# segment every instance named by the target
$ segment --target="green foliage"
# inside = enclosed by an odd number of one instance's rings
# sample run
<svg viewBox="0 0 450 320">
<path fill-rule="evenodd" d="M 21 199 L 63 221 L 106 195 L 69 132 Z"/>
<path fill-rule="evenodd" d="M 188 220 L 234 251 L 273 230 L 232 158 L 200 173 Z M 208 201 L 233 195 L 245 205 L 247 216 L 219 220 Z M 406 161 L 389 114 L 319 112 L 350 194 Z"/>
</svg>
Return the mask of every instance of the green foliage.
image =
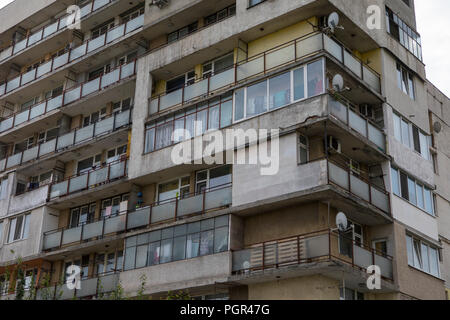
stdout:
<svg viewBox="0 0 450 320">
<path fill-rule="evenodd" d="M 192 300 L 191 296 L 190 295 L 187 290 L 185 291 L 181 290 L 177 292 L 173 292 L 169 291 L 167 296 L 165 300 Z"/>
</svg>

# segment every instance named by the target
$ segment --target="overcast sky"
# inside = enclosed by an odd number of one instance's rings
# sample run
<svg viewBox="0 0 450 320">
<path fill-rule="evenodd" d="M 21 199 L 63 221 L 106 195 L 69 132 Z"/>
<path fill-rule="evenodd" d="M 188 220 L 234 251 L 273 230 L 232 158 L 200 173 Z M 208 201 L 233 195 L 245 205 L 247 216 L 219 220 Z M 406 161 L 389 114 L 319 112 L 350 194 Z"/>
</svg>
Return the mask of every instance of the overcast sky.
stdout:
<svg viewBox="0 0 450 320">
<path fill-rule="evenodd" d="M 450 98 L 450 60 L 449 56 L 450 48 L 450 16 L 450 0 L 415 0 L 418 29 L 417 31 L 421 34 L 422 39 L 424 62 L 427 66 L 426 70 L 428 79 Z M 11 0 L 0 0 L 0 8 L 13 1 Z M 359 1 L 357 0 L 345 0 L 348 1 Z"/>
</svg>

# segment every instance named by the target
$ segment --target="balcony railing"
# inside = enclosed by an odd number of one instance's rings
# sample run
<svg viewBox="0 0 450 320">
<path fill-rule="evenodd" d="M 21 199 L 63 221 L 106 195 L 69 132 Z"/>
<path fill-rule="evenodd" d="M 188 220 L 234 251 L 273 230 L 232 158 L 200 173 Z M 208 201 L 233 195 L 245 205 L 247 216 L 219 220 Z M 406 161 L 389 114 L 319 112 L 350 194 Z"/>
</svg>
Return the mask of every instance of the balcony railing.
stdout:
<svg viewBox="0 0 450 320">
<path fill-rule="evenodd" d="M 73 14 L 69 15 L 66 15 L 60 18 L 56 21 L 30 34 L 24 39 L 15 43 L 11 46 L 0 52 L 0 62 L 12 56 L 13 56 L 29 47 L 30 47 L 38 43 L 59 31 L 67 28 L 68 22 L 72 22 L 74 15 Z M 84 6 L 80 8 L 80 18 L 82 19 L 91 13 L 94 12 L 112 2 L 116 0 L 94 0 Z"/>
<path fill-rule="evenodd" d="M 125 24 L 120 25 L 110 30 L 106 33 L 94 39 L 88 40 L 81 45 L 73 49 L 71 49 L 63 55 L 56 57 L 42 64 L 37 68 L 25 73 L 20 74 L 19 76 L 8 81 L 0 86 L 0 97 L 17 89 L 37 79 L 78 59 L 82 58 L 86 55 L 102 47 L 106 46 L 113 41 L 143 26 L 144 20 L 144 15 L 140 15 L 139 17 L 129 21 Z"/>
<path fill-rule="evenodd" d="M 0 122 L 0 133 L 4 132 L 31 120 L 79 100 L 95 92 L 98 92 L 122 80 L 124 80 L 135 75 L 136 73 L 136 60 L 135 60 L 127 64 L 121 65 L 107 73 L 97 78 L 78 85 L 75 87 L 65 90 L 61 95 L 38 103 L 23 111 L 14 114 Z"/>
<path fill-rule="evenodd" d="M 352 266 L 363 270 L 372 265 L 376 265 L 380 267 L 382 277 L 389 280 L 393 280 L 393 258 L 387 255 L 383 254 L 336 233 L 331 230 L 325 230 L 292 237 L 286 239 L 270 241 L 254 245 L 247 249 L 236 251 L 233 252 L 232 270 L 234 274 L 250 275 L 255 274 L 261 274 L 267 271 L 295 265 L 300 265 L 318 262 L 339 261 Z M 343 253 L 342 246 L 347 252 Z M 346 242 L 348 246 L 342 244 Z"/>
<path fill-rule="evenodd" d="M 334 116 L 354 130 L 372 142 L 378 147 L 380 151 L 385 152 L 386 150 L 386 138 L 385 134 L 378 126 L 368 119 L 353 111 L 349 102 L 329 96 L 328 103 L 329 109 L 329 113 Z"/>
<path fill-rule="evenodd" d="M 72 228 L 64 228 L 44 233 L 43 250 L 55 249 L 73 243 L 79 243 L 97 238 L 102 238 L 109 234 L 113 234 L 177 219 L 196 214 L 202 214 L 210 210 L 228 206 L 232 204 L 232 189 L 231 185 L 224 185 L 198 194 L 194 194 L 184 198 L 178 198 L 159 203 L 152 204 L 151 206 L 130 211 L 120 213 L 114 216 L 102 218 L 92 222 Z"/>
<path fill-rule="evenodd" d="M 128 159 L 126 158 L 111 163 L 105 166 L 99 167 L 82 174 L 73 176 L 61 182 L 51 184 L 49 192 L 49 200 L 53 200 L 57 198 L 67 196 L 71 194 L 99 186 L 126 177 L 128 170 Z"/>
<path fill-rule="evenodd" d="M 308 56 L 322 52 L 328 52 L 340 62 L 357 77 L 363 81 L 371 88 L 381 94 L 381 84 L 379 74 L 366 65 L 358 58 L 352 54 L 342 45 L 335 40 L 324 34 L 316 32 L 271 49 L 255 56 L 239 62 L 232 67 L 226 70 L 174 91 L 165 93 L 150 100 L 149 114 L 153 114 L 175 106 L 185 104 L 195 99 L 207 96 L 217 91 L 226 89 L 255 76 L 262 75 L 275 69 L 297 61 Z"/>
<path fill-rule="evenodd" d="M 387 191 L 372 184 L 372 183 L 357 175 L 349 168 L 338 164 L 332 161 L 328 161 L 328 183 L 334 184 L 342 188 L 361 199 L 373 205 L 387 214 L 390 215 L 390 197 Z"/>
<path fill-rule="evenodd" d="M 60 284 L 56 284 L 50 287 L 45 288 L 41 288 L 36 291 L 36 300 L 70 300 L 76 298 L 90 297 L 110 293 L 117 289 L 117 285 L 119 284 L 119 280 L 120 272 L 112 272 L 80 280 L 80 289 L 69 289 L 66 283 Z"/>
<path fill-rule="evenodd" d="M 48 155 L 60 152 L 82 143 L 84 143 L 95 138 L 108 134 L 126 126 L 131 123 L 131 109 L 121 113 L 117 113 L 100 121 L 83 128 L 74 130 L 66 134 L 53 139 L 22 152 L 11 156 L 0 161 L 0 172 L 22 165 L 34 160 L 39 159 Z"/>
</svg>

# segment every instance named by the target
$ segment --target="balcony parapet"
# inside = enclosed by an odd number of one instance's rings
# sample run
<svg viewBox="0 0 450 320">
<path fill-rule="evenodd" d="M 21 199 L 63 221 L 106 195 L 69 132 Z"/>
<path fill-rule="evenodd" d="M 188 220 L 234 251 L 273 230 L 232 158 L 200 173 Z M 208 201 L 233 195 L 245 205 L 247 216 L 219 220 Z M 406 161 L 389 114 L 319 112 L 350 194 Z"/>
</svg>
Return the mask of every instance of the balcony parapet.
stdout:
<svg viewBox="0 0 450 320">
<path fill-rule="evenodd" d="M 184 105 L 203 97 L 207 97 L 216 92 L 226 90 L 252 78 L 266 74 L 284 66 L 294 63 L 302 59 L 324 52 L 328 53 L 336 59 L 348 70 L 356 77 L 361 80 L 371 89 L 380 94 L 381 92 L 381 83 L 379 74 L 354 55 L 335 39 L 319 32 L 315 32 L 268 50 L 255 56 L 246 59 L 235 64 L 231 67 L 225 70 L 191 84 L 185 85 L 179 89 L 170 92 L 166 92 L 149 100 L 149 114 L 152 115 L 180 105 Z"/>
<path fill-rule="evenodd" d="M 56 33 L 67 28 L 67 22 L 72 21 L 73 14 L 69 14 L 64 16 L 34 32 L 30 34 L 24 39 L 15 43 L 11 46 L 3 50 L 0 54 L 0 62 L 18 54 L 30 47 L 45 40 Z M 80 18 L 83 19 L 89 15 L 111 3 L 116 0 L 95 0 L 88 3 L 80 8 Z"/>
<path fill-rule="evenodd" d="M 253 245 L 246 249 L 234 251 L 232 269 L 233 274 L 248 276 L 260 275 L 267 271 L 292 266 L 307 264 L 315 262 L 319 262 L 338 261 L 364 271 L 371 265 L 376 265 L 380 267 L 382 277 L 387 280 L 393 281 L 393 259 L 391 256 L 384 254 L 337 233 L 329 229 L 296 236 L 284 239 L 269 241 Z M 347 242 L 350 248 L 345 254 L 341 252 L 340 246 L 340 242 Z"/>
<path fill-rule="evenodd" d="M 45 75 L 63 67 L 76 60 L 80 60 L 90 53 L 100 48 L 105 47 L 114 41 L 134 31 L 143 26 L 144 19 L 144 15 L 140 15 L 139 17 L 129 21 L 125 24 L 120 25 L 110 30 L 106 33 L 94 39 L 87 40 L 81 45 L 70 50 L 61 56 L 55 57 L 48 61 L 42 64 L 37 68 L 22 74 L 0 85 L 0 97 L 1 97 L 30 83 L 40 78 Z"/>
<path fill-rule="evenodd" d="M 53 139 L 22 152 L 9 157 L 0 161 L 0 172 L 18 167 L 39 159 L 46 158 L 50 156 L 70 149 L 78 145 L 108 134 L 127 126 L 131 123 L 131 109 L 127 111 L 115 114 L 102 120 L 83 128 L 74 130 L 68 133 Z"/>
<path fill-rule="evenodd" d="M 136 60 L 135 60 L 127 64 L 122 65 L 101 76 L 89 81 L 79 84 L 72 88 L 66 89 L 61 95 L 38 103 L 23 111 L 14 114 L 0 122 L 0 133 L 2 133 L 33 120 L 38 117 L 76 102 L 90 95 L 101 91 L 114 84 L 132 77 L 136 75 Z"/>
<path fill-rule="evenodd" d="M 143 208 L 138 208 L 133 211 L 120 212 L 113 216 L 101 218 L 73 228 L 62 228 L 44 233 L 43 250 L 54 250 L 70 244 L 76 244 L 98 238 L 104 238 L 105 236 L 163 223 L 173 220 L 173 221 L 193 215 L 199 214 L 203 214 L 208 211 L 225 207 L 230 206 L 232 202 L 232 185 L 225 185 L 207 190 L 199 194 L 192 194 L 186 197 L 180 198 L 170 199 L 163 202 L 158 202 Z"/>
</svg>

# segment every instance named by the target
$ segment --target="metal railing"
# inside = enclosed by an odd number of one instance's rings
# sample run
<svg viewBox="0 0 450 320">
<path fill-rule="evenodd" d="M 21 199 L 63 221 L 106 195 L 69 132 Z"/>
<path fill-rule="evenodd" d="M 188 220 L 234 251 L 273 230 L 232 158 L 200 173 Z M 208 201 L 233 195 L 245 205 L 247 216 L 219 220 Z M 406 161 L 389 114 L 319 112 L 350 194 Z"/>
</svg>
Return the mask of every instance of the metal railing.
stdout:
<svg viewBox="0 0 450 320">
<path fill-rule="evenodd" d="M 21 74 L 17 77 L 7 81 L 4 84 L 0 85 L 0 97 L 17 89 L 35 80 L 76 60 L 81 58 L 91 52 L 105 46 L 119 38 L 143 26 L 144 20 L 144 15 L 140 15 L 140 16 L 126 23 L 109 30 L 105 33 L 96 38 L 88 40 L 79 46 L 70 50 L 62 55 L 51 59 L 40 65 L 39 67 L 25 73 Z"/>
<path fill-rule="evenodd" d="M 127 176 L 128 168 L 128 158 L 124 158 L 110 163 L 105 166 L 102 166 L 81 174 L 72 176 L 61 182 L 55 182 L 50 185 L 48 197 L 49 201 L 58 198 L 70 195 L 87 189 L 96 187 L 99 185 L 106 184 L 116 180 L 124 178 Z"/>
<path fill-rule="evenodd" d="M 380 75 L 354 55 L 335 39 L 319 32 L 315 32 L 291 41 L 239 62 L 228 69 L 224 70 L 209 77 L 188 85 L 184 85 L 180 89 L 164 93 L 149 100 L 149 115 L 163 111 L 172 107 L 185 104 L 202 97 L 205 97 L 217 91 L 226 89 L 236 85 L 241 82 L 256 76 L 263 75 L 275 69 L 295 62 L 303 58 L 322 52 L 327 52 L 335 58 L 356 76 L 377 92 L 381 94 L 381 86 Z"/>
<path fill-rule="evenodd" d="M 382 277 L 389 280 L 393 280 L 393 258 L 355 241 L 329 229 L 320 231 L 308 233 L 279 240 L 269 241 L 250 246 L 246 249 L 233 251 L 232 270 L 233 274 L 241 274 L 248 275 L 265 273 L 263 271 L 277 269 L 290 266 L 306 264 L 316 262 L 323 262 L 336 260 L 363 270 L 372 265 L 376 265 L 380 267 Z M 347 242 L 351 248 L 345 253 L 341 252 L 342 242 Z"/>
<path fill-rule="evenodd" d="M 131 109 L 120 113 L 114 114 L 95 123 L 85 127 L 77 129 L 56 138 L 14 155 L 7 157 L 5 161 L 0 161 L 0 172 L 9 169 L 20 166 L 34 160 L 56 153 L 61 152 L 82 143 L 84 143 L 95 138 L 108 134 L 124 127 L 131 123 Z"/>
<path fill-rule="evenodd" d="M 43 40 L 59 31 L 66 29 L 68 25 L 68 22 L 72 22 L 75 17 L 73 13 L 69 15 L 66 15 L 30 34 L 25 38 L 15 43 L 11 46 L 3 50 L 0 54 L 0 62 L 15 55 L 20 52 Z M 96 11 L 101 8 L 117 0 L 94 0 L 84 6 L 80 8 L 80 18 L 82 19 L 91 13 Z"/>
<path fill-rule="evenodd" d="M 175 220 L 197 214 L 203 214 L 210 210 L 228 206 L 232 204 L 232 187 L 230 183 L 226 185 L 203 191 L 202 193 L 186 195 L 186 196 L 155 203 L 147 207 L 141 208 L 131 211 L 119 212 L 118 214 L 93 220 L 86 224 L 82 224 L 72 228 L 68 227 L 50 231 L 44 233 L 43 250 L 55 249 L 73 243 L 79 243 L 97 238 L 102 238 L 108 235 L 162 223 L 172 220 Z"/>
<path fill-rule="evenodd" d="M 351 104 L 351 103 L 340 97 L 339 98 L 329 95 L 328 100 L 328 109 L 330 114 L 334 116 L 348 126 L 372 142 L 378 147 L 380 151 L 385 152 L 386 150 L 386 136 L 382 129 L 380 129 L 377 125 L 367 118 L 356 112 L 352 110 L 352 106 L 356 111 L 356 107 Z"/>
<path fill-rule="evenodd" d="M 102 90 L 122 80 L 132 77 L 136 74 L 136 60 L 129 63 L 121 65 L 112 70 L 108 73 L 102 75 L 94 79 L 79 84 L 72 88 L 67 89 L 59 96 L 43 101 L 31 106 L 27 109 L 14 114 L 0 122 L 0 133 L 4 132 L 31 120 L 79 100 L 80 100 L 91 94 Z"/>
</svg>

